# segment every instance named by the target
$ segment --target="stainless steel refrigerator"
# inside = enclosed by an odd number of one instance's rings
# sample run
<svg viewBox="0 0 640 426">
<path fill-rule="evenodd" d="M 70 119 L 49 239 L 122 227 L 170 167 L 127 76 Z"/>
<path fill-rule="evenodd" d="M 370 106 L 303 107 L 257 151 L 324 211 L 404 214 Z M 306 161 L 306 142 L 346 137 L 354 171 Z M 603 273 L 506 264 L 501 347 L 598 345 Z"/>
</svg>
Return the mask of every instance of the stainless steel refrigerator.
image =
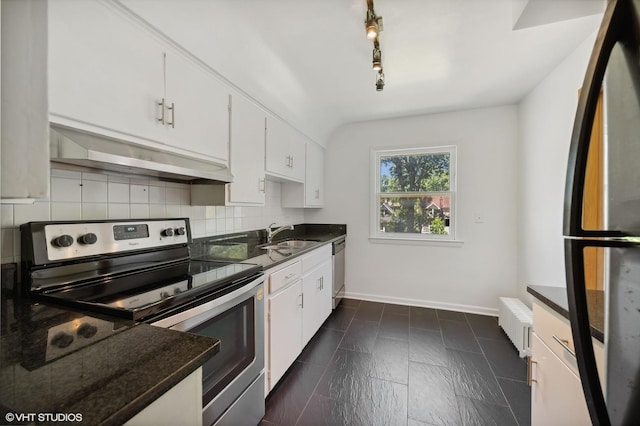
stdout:
<svg viewBox="0 0 640 426">
<path fill-rule="evenodd" d="M 566 276 L 571 325 L 582 384 L 593 425 L 640 425 L 640 23 L 640 0 L 609 0 L 579 98 L 570 149 L 566 183 L 564 223 Z M 594 312 L 589 292 L 603 292 L 604 302 L 601 311 L 604 316 L 606 383 L 600 383 L 591 338 L 589 311 Z M 602 130 L 601 147 L 595 149 L 598 127 L 599 101 L 602 106 Z M 589 217 L 599 215 L 595 221 Z"/>
</svg>

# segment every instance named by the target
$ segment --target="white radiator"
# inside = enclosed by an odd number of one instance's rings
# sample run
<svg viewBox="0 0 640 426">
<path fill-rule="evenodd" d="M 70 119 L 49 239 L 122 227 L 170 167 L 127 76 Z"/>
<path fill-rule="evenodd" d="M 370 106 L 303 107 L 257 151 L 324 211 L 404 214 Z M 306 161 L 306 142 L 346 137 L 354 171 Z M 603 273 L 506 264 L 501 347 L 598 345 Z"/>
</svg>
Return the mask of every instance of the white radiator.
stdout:
<svg viewBox="0 0 640 426">
<path fill-rule="evenodd" d="M 514 298 L 500 297 L 499 324 L 513 343 L 518 351 L 520 357 L 531 356 L 531 345 L 532 311 L 521 300 Z"/>
</svg>

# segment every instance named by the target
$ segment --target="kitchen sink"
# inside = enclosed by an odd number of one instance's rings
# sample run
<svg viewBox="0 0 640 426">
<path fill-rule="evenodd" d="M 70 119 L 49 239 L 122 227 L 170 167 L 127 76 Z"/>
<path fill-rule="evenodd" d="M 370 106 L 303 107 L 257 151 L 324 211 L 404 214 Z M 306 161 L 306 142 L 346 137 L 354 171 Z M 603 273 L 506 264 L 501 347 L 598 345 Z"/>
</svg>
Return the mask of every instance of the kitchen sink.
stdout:
<svg viewBox="0 0 640 426">
<path fill-rule="evenodd" d="M 293 251 L 305 249 L 317 244 L 317 241 L 313 240 L 289 240 L 265 245 L 260 248 L 264 249 L 281 250 Z"/>
<path fill-rule="evenodd" d="M 287 240 L 289 241 L 284 241 L 277 244 L 278 248 L 306 248 L 316 244 L 316 242 L 315 241 L 303 240 Z"/>
</svg>

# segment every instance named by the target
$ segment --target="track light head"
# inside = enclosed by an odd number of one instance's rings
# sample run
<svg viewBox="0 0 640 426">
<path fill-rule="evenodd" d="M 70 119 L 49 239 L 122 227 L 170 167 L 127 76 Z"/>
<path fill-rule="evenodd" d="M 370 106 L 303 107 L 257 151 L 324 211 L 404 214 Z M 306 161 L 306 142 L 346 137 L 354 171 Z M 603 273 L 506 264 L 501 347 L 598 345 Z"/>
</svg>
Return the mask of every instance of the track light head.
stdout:
<svg viewBox="0 0 640 426">
<path fill-rule="evenodd" d="M 382 91 L 384 87 L 385 82 L 384 81 L 384 74 L 381 69 L 378 73 L 376 84 L 376 90 L 378 91 Z"/>
<path fill-rule="evenodd" d="M 376 42 L 374 45 L 373 53 L 372 58 L 372 67 L 374 71 L 378 71 L 382 70 L 382 53 L 379 47 L 379 45 L 376 40 Z"/>
<path fill-rule="evenodd" d="M 367 38 L 371 40 L 376 39 L 379 33 L 378 17 L 376 17 L 374 13 L 372 8 L 368 8 L 367 15 L 365 23 L 366 31 Z"/>
</svg>

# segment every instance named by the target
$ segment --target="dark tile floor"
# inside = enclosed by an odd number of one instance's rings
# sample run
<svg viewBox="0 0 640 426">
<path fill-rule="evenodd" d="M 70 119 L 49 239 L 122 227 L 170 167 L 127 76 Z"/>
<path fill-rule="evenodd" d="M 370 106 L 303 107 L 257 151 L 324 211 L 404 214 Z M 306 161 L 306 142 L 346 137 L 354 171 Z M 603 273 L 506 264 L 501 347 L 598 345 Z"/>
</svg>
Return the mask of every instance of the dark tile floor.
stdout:
<svg viewBox="0 0 640 426">
<path fill-rule="evenodd" d="M 496 318 L 456 312 L 345 299 L 326 321 L 267 399 L 265 416 L 261 425 L 409 425 L 530 425 L 530 390 L 526 383 L 526 364 L 498 325 Z"/>
</svg>

